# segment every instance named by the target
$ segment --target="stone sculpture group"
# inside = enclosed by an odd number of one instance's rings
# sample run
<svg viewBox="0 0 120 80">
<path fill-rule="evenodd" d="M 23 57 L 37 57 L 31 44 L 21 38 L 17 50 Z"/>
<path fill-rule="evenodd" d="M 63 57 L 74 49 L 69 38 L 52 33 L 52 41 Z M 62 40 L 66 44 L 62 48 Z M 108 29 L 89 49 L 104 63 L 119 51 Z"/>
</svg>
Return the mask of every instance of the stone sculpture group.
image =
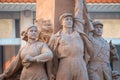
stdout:
<svg viewBox="0 0 120 80">
<path fill-rule="evenodd" d="M 21 33 L 21 38 L 26 41 L 26 45 L 20 48 L 20 49 L 16 57 L 11 63 L 7 69 L 0 76 L 0 80 L 119 80 L 120 73 L 111 70 L 110 61 L 114 60 L 118 60 L 119 56 L 118 57 L 117 51 L 115 47 L 111 42 L 109 44 L 102 36 L 104 24 L 99 21 L 92 21 L 89 17 L 88 13 L 84 12 L 83 8 L 86 4 L 84 0 L 74 0 L 75 3 L 74 14 L 68 12 L 64 13 L 60 16 L 59 21 L 62 27 L 62 29 L 57 32 L 58 33 L 52 34 L 52 30 L 44 23 L 43 22 L 44 27 L 44 31 L 39 31 L 37 27 L 35 26 L 30 26 L 25 29 L 26 30 Z M 86 33 L 85 27 L 86 21 L 88 25 L 89 23 L 89 31 L 88 29 Z M 18 73 L 20 70 L 20 76 L 15 77 L 14 75 Z M 86 18 L 84 19 L 82 14 L 86 14 Z M 49 33 L 46 32 L 51 32 Z"/>
</svg>

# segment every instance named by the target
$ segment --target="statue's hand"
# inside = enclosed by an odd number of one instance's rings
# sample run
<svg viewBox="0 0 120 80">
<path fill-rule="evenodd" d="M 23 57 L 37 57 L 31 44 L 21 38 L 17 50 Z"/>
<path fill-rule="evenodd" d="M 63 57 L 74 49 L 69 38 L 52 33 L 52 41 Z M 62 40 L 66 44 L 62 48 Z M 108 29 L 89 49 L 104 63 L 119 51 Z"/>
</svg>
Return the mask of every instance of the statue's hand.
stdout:
<svg viewBox="0 0 120 80">
<path fill-rule="evenodd" d="M 0 80 L 4 80 L 5 78 L 5 74 L 1 74 L 0 76 Z"/>
<path fill-rule="evenodd" d="M 112 80 L 119 80 L 120 76 L 120 73 L 117 71 L 112 71 Z"/>
<path fill-rule="evenodd" d="M 83 39 L 86 38 L 88 38 L 88 35 L 86 33 L 82 32 L 80 34 Z"/>
<path fill-rule="evenodd" d="M 49 75 L 49 80 L 55 80 L 55 76 L 52 74 Z"/>
<path fill-rule="evenodd" d="M 29 55 L 28 55 L 25 57 L 26 61 L 31 62 L 33 61 L 33 57 Z"/>
</svg>

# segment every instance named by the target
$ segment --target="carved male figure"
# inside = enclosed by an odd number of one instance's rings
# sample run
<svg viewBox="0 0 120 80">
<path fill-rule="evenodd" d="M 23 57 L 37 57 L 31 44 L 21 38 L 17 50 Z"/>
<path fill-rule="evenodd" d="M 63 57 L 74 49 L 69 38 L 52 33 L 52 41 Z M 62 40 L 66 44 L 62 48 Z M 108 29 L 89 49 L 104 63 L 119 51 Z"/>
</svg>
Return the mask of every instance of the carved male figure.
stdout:
<svg viewBox="0 0 120 80">
<path fill-rule="evenodd" d="M 20 49 L 17 56 L 16 56 L 15 60 L 13 60 L 8 68 L 8 69 L 5 70 L 3 74 L 0 75 L 0 80 L 2 80 L 6 78 L 8 78 L 15 74 L 21 67 L 23 67 L 20 78 L 20 80 L 48 80 L 48 79 L 44 65 L 44 63 L 52 59 L 53 55 L 51 51 L 46 44 L 42 42 L 38 42 L 37 40 L 38 36 L 38 31 L 36 26 L 32 26 L 28 27 L 25 31 L 22 32 L 23 40 L 25 40 L 27 42 L 25 46 Z"/>
<path fill-rule="evenodd" d="M 96 21 L 94 22 L 93 23 L 94 28 L 93 35 L 89 37 L 92 42 L 92 48 L 91 46 L 92 52 L 91 57 L 89 62 L 88 63 L 88 69 L 89 79 L 92 80 L 112 80 L 112 73 L 110 65 L 110 58 L 114 59 L 113 58 L 113 57 L 115 58 L 113 54 L 115 53 L 111 53 L 110 55 L 110 46 L 108 42 L 102 38 L 103 29 L 103 25 L 100 21 Z"/>
<path fill-rule="evenodd" d="M 88 80 L 88 76 L 86 66 L 86 64 L 83 57 L 84 55 L 84 43 L 82 39 L 81 34 L 83 34 L 84 36 L 83 27 L 82 8 L 80 6 L 84 5 L 83 4 L 82 0 L 76 0 L 75 6 L 76 4 L 75 11 L 75 16 L 73 17 L 74 16 L 70 13 L 65 13 L 61 15 L 59 20 L 62 26 L 62 30 L 61 30 L 51 37 L 50 41 L 49 42 L 50 47 L 53 51 L 54 52 L 54 56 L 53 63 L 55 62 L 58 63 L 58 66 L 56 75 L 56 80 Z M 48 72 L 50 80 L 54 79 L 52 78 L 53 76 L 51 71 L 50 70 L 52 69 L 49 69 Z M 49 63 L 49 67 L 54 68 L 52 67 L 51 67 L 52 63 L 53 62 Z M 52 66 L 56 66 L 57 64 L 53 64 L 54 65 Z M 59 61 L 57 61 L 56 57 L 57 57 Z M 78 5 L 79 3 L 79 7 Z"/>
</svg>

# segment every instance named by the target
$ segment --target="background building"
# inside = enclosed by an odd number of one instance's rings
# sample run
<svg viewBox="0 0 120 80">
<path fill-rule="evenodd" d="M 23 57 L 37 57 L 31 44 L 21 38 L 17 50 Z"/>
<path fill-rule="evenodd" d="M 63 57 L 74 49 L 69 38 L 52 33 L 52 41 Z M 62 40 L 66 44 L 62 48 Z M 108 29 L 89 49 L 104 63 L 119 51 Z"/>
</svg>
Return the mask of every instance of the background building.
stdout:
<svg viewBox="0 0 120 80">
<path fill-rule="evenodd" d="M 36 14 L 36 0 L 0 0 L 0 74 L 6 68 L 7 68 L 11 60 L 15 58 L 15 56 L 17 53 L 20 47 L 21 41 L 20 36 L 20 32 L 23 30 L 25 26 L 33 25 L 34 23 L 35 18 Z M 96 20 L 100 20 L 103 22 L 104 26 L 104 32 L 103 36 L 109 43 L 109 40 L 113 40 L 112 41 L 116 46 L 119 54 L 120 56 L 120 0 L 87 0 L 87 2 L 88 10 L 90 14 L 92 19 Z M 114 65 L 113 68 L 119 70 L 120 72 L 120 60 L 117 62 L 113 62 Z"/>
</svg>

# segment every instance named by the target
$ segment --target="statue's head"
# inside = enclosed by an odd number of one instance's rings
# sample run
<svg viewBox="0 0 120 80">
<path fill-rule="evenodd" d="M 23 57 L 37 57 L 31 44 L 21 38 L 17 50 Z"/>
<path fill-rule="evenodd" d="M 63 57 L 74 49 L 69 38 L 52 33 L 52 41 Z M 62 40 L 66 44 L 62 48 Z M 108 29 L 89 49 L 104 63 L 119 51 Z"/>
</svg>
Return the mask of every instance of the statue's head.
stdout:
<svg viewBox="0 0 120 80">
<path fill-rule="evenodd" d="M 42 24 L 40 28 L 39 40 L 44 42 L 47 43 L 48 43 L 51 36 L 53 32 L 53 29 L 52 24 L 50 20 L 45 20 L 41 22 L 43 23 Z"/>
<path fill-rule="evenodd" d="M 73 15 L 70 13 L 66 13 L 62 14 L 59 18 L 59 20 L 62 26 L 65 27 L 72 27 L 73 25 Z"/>
<path fill-rule="evenodd" d="M 98 21 L 94 21 L 93 23 L 94 29 L 94 35 L 98 36 L 102 36 L 103 30 L 103 26 L 102 22 Z"/>
<path fill-rule="evenodd" d="M 28 41 L 28 38 L 36 40 L 38 37 L 38 30 L 36 26 L 28 26 L 30 27 L 26 27 L 24 31 L 22 31 L 21 35 L 23 40 Z"/>
</svg>

